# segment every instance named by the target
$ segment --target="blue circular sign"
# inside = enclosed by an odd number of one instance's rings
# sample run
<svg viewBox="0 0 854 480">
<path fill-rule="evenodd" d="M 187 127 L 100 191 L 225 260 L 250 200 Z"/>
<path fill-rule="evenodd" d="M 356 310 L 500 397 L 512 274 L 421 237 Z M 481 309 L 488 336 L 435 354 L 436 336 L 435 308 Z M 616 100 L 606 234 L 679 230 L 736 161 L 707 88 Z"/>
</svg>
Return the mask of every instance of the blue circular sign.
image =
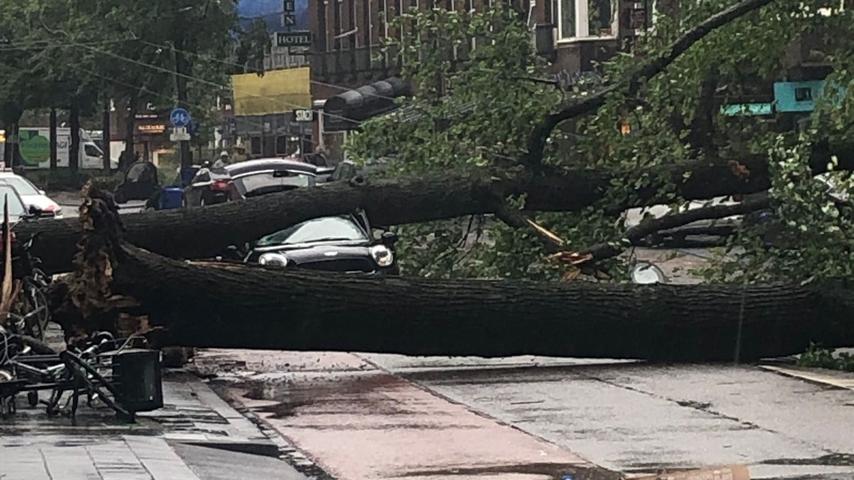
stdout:
<svg viewBox="0 0 854 480">
<path fill-rule="evenodd" d="M 186 109 L 182 108 L 175 108 L 170 114 L 170 120 L 171 124 L 175 127 L 186 127 L 190 124 L 192 120 L 190 114 Z"/>
</svg>

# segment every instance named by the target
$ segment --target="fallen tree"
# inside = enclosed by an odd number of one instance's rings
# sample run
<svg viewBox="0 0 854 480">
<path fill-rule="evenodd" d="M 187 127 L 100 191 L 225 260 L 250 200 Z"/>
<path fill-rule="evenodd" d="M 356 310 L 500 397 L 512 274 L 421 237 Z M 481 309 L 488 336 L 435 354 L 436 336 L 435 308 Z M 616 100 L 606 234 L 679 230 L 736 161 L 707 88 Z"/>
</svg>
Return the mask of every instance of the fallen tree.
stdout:
<svg viewBox="0 0 854 480">
<path fill-rule="evenodd" d="M 379 352 L 415 355 L 472 355 L 488 357 L 528 354 L 581 357 L 636 358 L 677 361 L 720 360 L 747 359 L 800 353 L 814 341 L 830 347 L 854 344 L 854 294 L 844 284 L 644 286 L 588 283 L 544 283 L 513 281 L 465 280 L 458 281 L 333 275 L 317 272 L 301 273 L 235 264 L 194 264 L 168 259 L 126 244 L 118 256 L 112 284 L 114 291 L 135 297 L 151 311 L 153 323 L 166 329 L 158 338 L 161 343 L 187 346 Z"/>
<path fill-rule="evenodd" d="M 610 208 L 623 209 L 666 202 L 665 192 L 674 190 L 685 199 L 706 199 L 725 195 L 754 193 L 767 190 L 770 186 L 767 157 L 758 155 L 734 159 L 716 159 L 628 172 L 581 169 L 540 174 L 495 175 L 488 171 L 472 174 L 447 174 L 377 180 L 361 179 L 309 189 L 299 189 L 216 206 L 124 215 L 125 238 L 130 243 L 172 258 L 204 258 L 216 255 L 229 245 L 238 245 L 308 219 L 327 215 L 346 214 L 363 207 L 375 225 L 397 225 L 452 218 L 466 215 L 493 213 L 504 207 L 504 198 L 510 195 L 526 195 L 525 209 L 532 211 L 578 211 L 601 200 L 612 179 L 630 176 L 645 180 L 645 186 L 637 191 L 621 205 Z M 45 221 L 19 224 L 15 232 L 23 238 L 39 234 L 33 251 L 51 272 L 69 271 L 80 232 L 77 220 Z M 854 144 L 832 146 L 819 145 L 814 148 L 809 162 L 814 173 L 824 173 L 832 157 L 838 158 L 838 169 L 854 170 Z"/>
</svg>

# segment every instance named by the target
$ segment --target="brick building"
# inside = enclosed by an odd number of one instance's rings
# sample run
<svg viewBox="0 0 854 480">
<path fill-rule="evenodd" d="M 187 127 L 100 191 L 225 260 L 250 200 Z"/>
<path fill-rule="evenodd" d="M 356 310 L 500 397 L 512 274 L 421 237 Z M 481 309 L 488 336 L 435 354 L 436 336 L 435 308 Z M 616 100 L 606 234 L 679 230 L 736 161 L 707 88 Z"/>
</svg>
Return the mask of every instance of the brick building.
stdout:
<svg viewBox="0 0 854 480">
<path fill-rule="evenodd" d="M 393 104 L 383 98 L 406 93 L 406 85 L 397 78 L 399 67 L 393 51 L 382 55 L 381 48 L 382 40 L 390 35 L 389 23 L 397 16 L 412 8 L 443 8 L 467 11 L 490 8 L 494 0 L 319 0 L 311 5 L 309 22 L 313 37 L 311 61 L 312 93 L 316 108 L 326 111 L 314 132 L 334 158 L 340 158 L 339 146 L 347 131 L 355 127 L 359 121 L 393 108 Z M 595 63 L 610 58 L 616 51 L 629 45 L 636 30 L 645 26 L 645 3 L 620 0 L 510 0 L 510 4 L 529 24 L 539 53 L 550 60 L 554 73 L 567 78 L 593 70 Z"/>
</svg>

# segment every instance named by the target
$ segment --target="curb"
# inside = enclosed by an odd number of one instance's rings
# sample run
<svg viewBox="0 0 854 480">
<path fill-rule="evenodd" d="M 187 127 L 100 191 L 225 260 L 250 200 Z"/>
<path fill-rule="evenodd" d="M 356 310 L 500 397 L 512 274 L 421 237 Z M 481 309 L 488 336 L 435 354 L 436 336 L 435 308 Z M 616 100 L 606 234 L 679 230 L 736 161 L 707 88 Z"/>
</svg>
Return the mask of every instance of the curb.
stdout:
<svg viewBox="0 0 854 480">
<path fill-rule="evenodd" d="M 819 385 L 832 387 L 838 389 L 845 389 L 854 391 L 854 375 L 843 372 L 825 369 L 798 367 L 793 366 L 789 367 L 785 367 L 770 365 L 759 365 L 760 369 L 776 373 L 783 376 L 799 379 L 807 382 Z"/>
</svg>

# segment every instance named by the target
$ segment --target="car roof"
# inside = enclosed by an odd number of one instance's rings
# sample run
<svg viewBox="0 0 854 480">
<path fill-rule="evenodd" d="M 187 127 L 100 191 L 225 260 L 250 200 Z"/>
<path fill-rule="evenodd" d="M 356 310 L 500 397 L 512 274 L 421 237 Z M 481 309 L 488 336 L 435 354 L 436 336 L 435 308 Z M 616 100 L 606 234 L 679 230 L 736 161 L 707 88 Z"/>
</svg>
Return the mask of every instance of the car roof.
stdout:
<svg viewBox="0 0 854 480">
<path fill-rule="evenodd" d="M 309 163 L 278 158 L 272 158 L 268 159 L 259 159 L 246 161 L 224 166 L 227 172 L 233 176 L 243 175 L 257 171 L 272 170 L 292 170 L 316 175 L 318 167 Z"/>
</svg>

